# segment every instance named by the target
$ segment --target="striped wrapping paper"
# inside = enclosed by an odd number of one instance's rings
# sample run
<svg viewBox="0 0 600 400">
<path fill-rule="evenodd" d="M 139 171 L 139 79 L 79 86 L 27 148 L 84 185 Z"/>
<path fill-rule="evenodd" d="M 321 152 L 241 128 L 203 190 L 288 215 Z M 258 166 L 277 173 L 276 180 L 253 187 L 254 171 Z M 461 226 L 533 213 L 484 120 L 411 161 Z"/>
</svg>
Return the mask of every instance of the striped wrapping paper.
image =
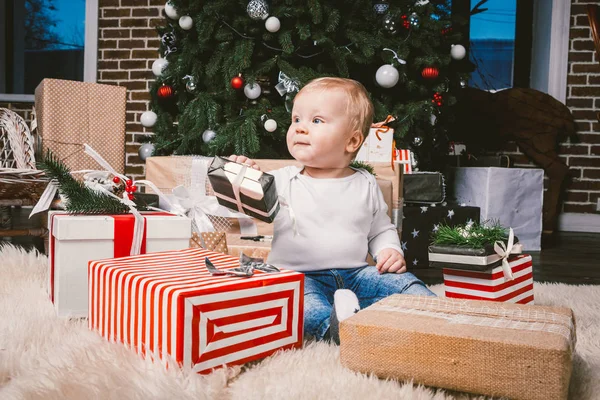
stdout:
<svg viewBox="0 0 600 400">
<path fill-rule="evenodd" d="M 457 298 L 496 301 L 523 304 L 534 304 L 533 281 L 532 260 L 530 255 L 520 255 L 509 258 L 509 263 L 514 279 L 505 281 L 501 265 L 488 271 L 480 272 L 443 268 L 443 272 L 446 297 Z"/>
<path fill-rule="evenodd" d="M 195 372 L 206 373 L 225 364 L 229 365 L 240 364 L 267 356 L 277 350 L 302 346 L 304 274 L 286 270 L 271 274 L 258 271 L 250 278 L 209 275 L 203 258 L 208 257 L 214 265 L 223 270 L 239 266 L 238 258 L 202 249 L 186 249 L 90 262 L 88 270 L 89 294 L 89 326 L 110 341 L 121 342 L 141 354 L 162 362 L 166 365 L 173 360 L 185 367 L 191 367 Z"/>
<path fill-rule="evenodd" d="M 395 161 L 399 161 L 403 166 L 403 170 L 404 174 L 412 174 L 413 155 L 411 151 L 407 149 L 394 149 L 394 157 L 393 157 Z"/>
</svg>

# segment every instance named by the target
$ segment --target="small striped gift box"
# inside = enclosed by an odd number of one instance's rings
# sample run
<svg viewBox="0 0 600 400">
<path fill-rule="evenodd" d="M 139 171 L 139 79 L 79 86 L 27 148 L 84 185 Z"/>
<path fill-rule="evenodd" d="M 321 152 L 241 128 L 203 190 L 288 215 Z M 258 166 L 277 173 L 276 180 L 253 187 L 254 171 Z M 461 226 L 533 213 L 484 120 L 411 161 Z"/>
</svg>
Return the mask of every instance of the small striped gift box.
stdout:
<svg viewBox="0 0 600 400">
<path fill-rule="evenodd" d="M 257 272 L 250 278 L 210 275 L 205 265 L 205 256 L 219 269 L 225 270 L 239 266 L 238 258 L 202 249 L 186 249 L 90 262 L 88 270 L 89 294 L 89 326 L 110 341 L 121 342 L 141 354 L 161 361 L 166 365 L 172 360 L 199 373 L 207 373 L 223 365 L 241 364 L 268 356 L 277 350 L 302 347 L 303 317 L 303 274 L 286 270 L 276 273 Z"/>
<path fill-rule="evenodd" d="M 412 174 L 413 171 L 412 168 L 414 161 L 414 155 L 410 150 L 406 149 L 394 149 L 394 160 L 398 162 L 403 165 L 403 174 Z"/>
<path fill-rule="evenodd" d="M 505 280 L 501 266 L 482 272 L 443 268 L 443 273 L 446 298 L 456 298 L 505 302 L 523 304 L 534 304 L 532 260 L 530 255 L 520 255 L 509 258 L 509 262 L 514 280 Z"/>
</svg>

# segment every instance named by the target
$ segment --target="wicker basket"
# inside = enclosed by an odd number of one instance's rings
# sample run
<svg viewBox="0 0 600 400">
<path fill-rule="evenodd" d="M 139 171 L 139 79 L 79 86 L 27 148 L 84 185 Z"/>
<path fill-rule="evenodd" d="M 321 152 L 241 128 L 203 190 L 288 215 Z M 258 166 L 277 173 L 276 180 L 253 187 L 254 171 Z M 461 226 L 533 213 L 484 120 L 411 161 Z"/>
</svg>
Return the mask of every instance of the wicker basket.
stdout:
<svg viewBox="0 0 600 400">
<path fill-rule="evenodd" d="M 25 121 L 19 115 L 12 111 L 4 108 L 0 108 L 0 205 L 31 205 L 38 201 L 48 182 L 43 172 L 36 169 L 34 149 L 35 144 L 34 139 Z"/>
</svg>

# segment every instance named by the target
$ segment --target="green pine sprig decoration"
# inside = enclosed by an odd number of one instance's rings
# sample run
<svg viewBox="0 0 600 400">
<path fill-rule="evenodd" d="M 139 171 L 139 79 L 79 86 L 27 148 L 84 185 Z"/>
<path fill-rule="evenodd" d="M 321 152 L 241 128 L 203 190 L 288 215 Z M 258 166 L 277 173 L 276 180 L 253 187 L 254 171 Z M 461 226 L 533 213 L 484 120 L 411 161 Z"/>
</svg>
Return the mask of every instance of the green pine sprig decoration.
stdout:
<svg viewBox="0 0 600 400">
<path fill-rule="evenodd" d="M 48 178 L 55 181 L 58 185 L 60 194 L 67 198 L 66 211 L 73 214 L 109 214 L 109 215 L 129 213 L 129 208 L 114 198 L 103 193 L 96 192 L 85 186 L 84 183 L 73 178 L 68 167 L 48 149 L 45 156 L 38 164 L 38 169 L 43 170 Z M 145 207 L 138 207 L 141 212 Z"/>
<path fill-rule="evenodd" d="M 440 225 L 437 231 L 432 236 L 432 243 L 435 245 L 446 245 L 473 248 L 482 248 L 497 241 L 507 241 L 508 235 L 508 230 L 500 225 L 498 221 L 487 221 L 481 224 L 461 225 L 453 227 L 446 225 Z"/>
<path fill-rule="evenodd" d="M 350 165 L 350 167 L 357 169 L 364 169 L 371 174 L 375 176 L 376 176 L 376 174 L 373 166 L 365 162 L 354 160 Z"/>
</svg>

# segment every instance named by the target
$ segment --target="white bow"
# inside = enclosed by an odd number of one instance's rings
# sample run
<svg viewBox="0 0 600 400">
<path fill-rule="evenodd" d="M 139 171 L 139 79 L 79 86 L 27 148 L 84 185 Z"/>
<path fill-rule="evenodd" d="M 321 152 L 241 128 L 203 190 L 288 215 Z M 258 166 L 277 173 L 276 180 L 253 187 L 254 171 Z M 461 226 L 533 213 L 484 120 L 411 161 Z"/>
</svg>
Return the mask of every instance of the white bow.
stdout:
<svg viewBox="0 0 600 400">
<path fill-rule="evenodd" d="M 514 232 L 512 228 L 510 228 L 509 231 L 508 243 L 506 244 L 502 241 L 496 241 L 494 244 L 494 249 L 499 256 L 501 257 L 502 261 L 502 267 L 505 281 L 514 279 L 508 260 L 508 257 L 512 254 L 521 254 L 523 246 L 520 243 L 514 244 Z"/>
</svg>

